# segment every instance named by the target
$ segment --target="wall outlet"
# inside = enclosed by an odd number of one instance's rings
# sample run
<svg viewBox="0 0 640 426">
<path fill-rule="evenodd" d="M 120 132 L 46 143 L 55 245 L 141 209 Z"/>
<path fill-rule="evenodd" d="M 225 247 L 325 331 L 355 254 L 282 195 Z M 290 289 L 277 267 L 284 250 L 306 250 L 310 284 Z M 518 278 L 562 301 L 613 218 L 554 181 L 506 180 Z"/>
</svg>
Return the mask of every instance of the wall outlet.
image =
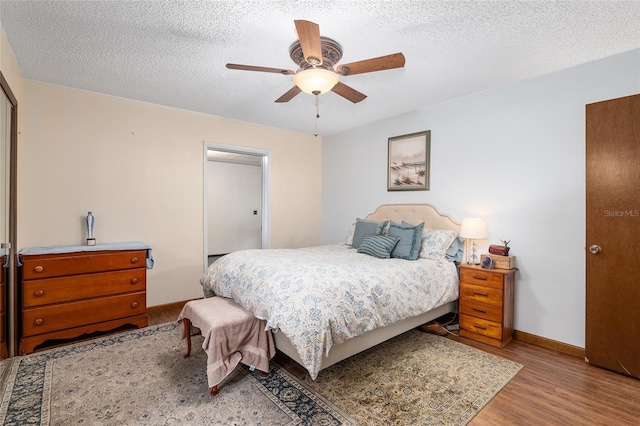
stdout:
<svg viewBox="0 0 640 426">
<path fill-rule="evenodd" d="M 451 331 L 455 330 L 459 330 L 459 324 L 451 324 L 446 326 L 447 330 Z"/>
</svg>

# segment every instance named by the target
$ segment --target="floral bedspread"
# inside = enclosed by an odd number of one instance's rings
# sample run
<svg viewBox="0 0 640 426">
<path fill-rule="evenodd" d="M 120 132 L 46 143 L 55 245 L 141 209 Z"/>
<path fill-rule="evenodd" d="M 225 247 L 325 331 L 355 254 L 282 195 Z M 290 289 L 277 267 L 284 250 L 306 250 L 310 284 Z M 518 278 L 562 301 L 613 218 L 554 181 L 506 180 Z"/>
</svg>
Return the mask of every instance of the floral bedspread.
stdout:
<svg viewBox="0 0 640 426">
<path fill-rule="evenodd" d="M 444 260 L 419 259 L 414 261 L 399 259 L 380 259 L 360 253 L 344 244 L 338 244 L 298 249 L 243 250 L 229 254 L 219 259 L 210 266 L 202 280 L 205 297 L 216 295 L 233 299 L 259 319 L 266 320 L 268 329 L 283 332 L 291 341 L 313 379 L 317 377 L 323 358 L 334 345 L 377 328 L 418 315 L 458 298 L 458 277 L 455 264 Z"/>
</svg>

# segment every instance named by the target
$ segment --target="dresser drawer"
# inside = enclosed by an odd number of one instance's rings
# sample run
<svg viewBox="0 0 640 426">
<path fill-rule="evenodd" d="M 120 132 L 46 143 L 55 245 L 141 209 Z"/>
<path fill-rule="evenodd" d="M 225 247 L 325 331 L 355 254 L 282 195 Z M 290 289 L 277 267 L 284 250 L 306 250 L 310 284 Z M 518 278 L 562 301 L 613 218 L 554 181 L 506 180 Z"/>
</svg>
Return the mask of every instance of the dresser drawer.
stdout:
<svg viewBox="0 0 640 426">
<path fill-rule="evenodd" d="M 501 306 L 503 303 L 503 294 L 502 289 L 498 289 L 461 282 L 460 285 L 460 299 L 467 299 L 479 302 Z"/>
<path fill-rule="evenodd" d="M 499 323 L 501 323 L 503 318 L 503 307 L 500 305 L 490 304 L 481 302 L 468 298 L 461 298 L 459 301 L 459 311 L 460 313 L 480 318 Z"/>
<path fill-rule="evenodd" d="M 85 252 L 68 253 L 41 255 L 30 255 L 22 256 L 22 276 L 23 280 L 46 278 L 73 275 L 146 267 L 146 250 L 132 250 L 130 251 L 107 251 Z"/>
<path fill-rule="evenodd" d="M 461 329 L 469 331 L 496 339 L 501 340 L 503 331 L 502 324 L 463 314 L 460 314 L 460 320 L 459 324 Z"/>
<path fill-rule="evenodd" d="M 474 284 L 495 288 L 502 289 L 503 285 L 503 275 L 478 268 L 468 269 L 470 268 L 464 268 L 460 270 L 460 281 L 465 283 Z"/>
<path fill-rule="evenodd" d="M 35 308 L 23 309 L 22 336 L 31 336 L 115 319 L 144 314 L 146 313 L 146 292 L 128 294 L 90 299 L 57 305 L 53 305 Z"/>
<path fill-rule="evenodd" d="M 131 292 L 146 291 L 146 269 L 139 268 L 126 270 L 73 276 L 24 281 L 22 291 L 22 299 L 24 308 L 85 299 Z"/>
</svg>

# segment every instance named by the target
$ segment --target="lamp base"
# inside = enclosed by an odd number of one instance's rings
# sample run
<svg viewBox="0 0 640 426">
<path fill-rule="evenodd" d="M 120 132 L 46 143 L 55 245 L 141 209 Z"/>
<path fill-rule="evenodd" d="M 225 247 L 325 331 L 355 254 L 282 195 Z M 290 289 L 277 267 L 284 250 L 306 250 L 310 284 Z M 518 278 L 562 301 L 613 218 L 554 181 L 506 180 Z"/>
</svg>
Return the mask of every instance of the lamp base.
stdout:
<svg viewBox="0 0 640 426">
<path fill-rule="evenodd" d="M 475 240 L 473 238 L 472 240 L 472 247 L 471 252 L 468 257 L 468 261 L 467 263 L 471 265 L 479 265 L 480 263 L 476 248 Z"/>
</svg>

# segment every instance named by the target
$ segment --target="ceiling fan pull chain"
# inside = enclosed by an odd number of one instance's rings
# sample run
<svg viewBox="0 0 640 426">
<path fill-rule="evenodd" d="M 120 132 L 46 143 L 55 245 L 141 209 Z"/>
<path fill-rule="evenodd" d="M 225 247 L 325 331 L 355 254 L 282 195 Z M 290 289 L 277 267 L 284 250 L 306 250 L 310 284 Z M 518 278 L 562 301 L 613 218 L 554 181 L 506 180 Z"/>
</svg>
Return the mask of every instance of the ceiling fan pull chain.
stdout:
<svg viewBox="0 0 640 426">
<path fill-rule="evenodd" d="M 317 94 L 315 95 L 316 101 L 315 99 L 316 105 L 316 112 L 315 129 L 314 136 L 317 137 L 318 135 L 318 120 L 320 116 L 319 113 L 319 94 Z"/>
</svg>

